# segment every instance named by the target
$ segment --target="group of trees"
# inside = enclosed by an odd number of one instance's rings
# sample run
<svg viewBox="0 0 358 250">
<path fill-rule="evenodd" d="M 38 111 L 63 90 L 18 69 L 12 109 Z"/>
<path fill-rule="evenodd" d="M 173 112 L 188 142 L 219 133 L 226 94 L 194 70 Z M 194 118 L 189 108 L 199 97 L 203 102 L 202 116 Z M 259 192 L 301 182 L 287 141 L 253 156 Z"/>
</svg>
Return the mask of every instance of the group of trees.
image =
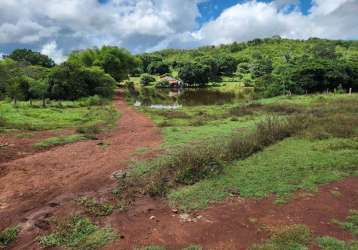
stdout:
<svg viewBox="0 0 358 250">
<path fill-rule="evenodd" d="M 333 91 L 339 89 L 347 89 L 351 88 L 355 91 L 358 90 L 358 64 L 345 59 L 336 53 L 336 47 L 331 44 L 320 43 L 308 49 L 304 54 L 294 57 L 286 55 L 285 62 L 278 65 L 273 69 L 272 62 L 268 63 L 266 59 L 261 60 L 259 68 L 261 68 L 260 73 L 255 75 L 256 86 L 263 91 L 266 96 L 272 96 L 290 93 L 296 94 L 311 93 L 327 91 Z"/>
<path fill-rule="evenodd" d="M 46 55 L 26 49 L 17 49 L 0 61 L 0 97 L 8 96 L 15 101 L 20 100 L 45 99 L 45 98 L 73 100 L 79 98 L 94 95 L 109 97 L 113 96 L 116 83 L 128 79 L 128 76 L 142 75 L 141 82 L 145 86 L 156 79 L 151 75 L 167 75 L 175 72 L 184 83 L 191 86 L 204 86 L 210 82 L 218 82 L 224 76 L 232 76 L 248 86 L 254 87 L 257 92 L 270 96 L 292 93 L 297 94 L 319 92 L 340 88 L 358 90 L 358 42 L 350 41 L 332 41 L 313 38 L 306 41 L 283 39 L 279 37 L 264 39 L 257 39 L 244 43 L 235 43 L 227 45 L 209 46 L 188 50 L 181 50 L 169 49 L 157 52 L 133 56 L 127 50 L 116 47 L 108 46 L 72 52 L 65 63 L 57 65 Z"/>
<path fill-rule="evenodd" d="M 90 49 L 71 53 L 67 61 L 61 64 L 57 65 L 48 57 L 37 52 L 25 49 L 19 49 L 15 50 L 9 55 L 0 60 L 0 96 L 7 96 L 13 99 L 15 103 L 18 100 L 44 99 L 49 98 L 59 100 L 74 100 L 83 97 L 98 95 L 106 98 L 113 96 L 116 82 L 127 79 L 129 74 L 139 66 L 139 59 L 133 56 L 127 51 L 121 48 L 105 46 L 100 49 Z"/>
</svg>

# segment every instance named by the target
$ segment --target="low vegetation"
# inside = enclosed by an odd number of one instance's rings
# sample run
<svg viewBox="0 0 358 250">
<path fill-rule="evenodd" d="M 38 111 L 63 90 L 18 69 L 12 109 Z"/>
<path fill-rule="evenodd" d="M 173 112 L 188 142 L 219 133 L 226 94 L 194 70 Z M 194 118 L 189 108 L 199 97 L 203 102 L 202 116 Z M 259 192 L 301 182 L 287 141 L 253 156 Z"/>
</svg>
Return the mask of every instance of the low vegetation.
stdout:
<svg viewBox="0 0 358 250">
<path fill-rule="evenodd" d="M 45 149 L 51 147 L 68 144 L 84 140 L 88 139 L 85 136 L 77 134 L 73 134 L 73 135 L 64 136 L 54 137 L 49 138 L 37 143 L 33 145 L 36 148 L 41 149 Z"/>
<path fill-rule="evenodd" d="M 80 101 L 70 102 L 52 102 L 45 108 L 39 107 L 35 102 L 33 105 L 23 102 L 18 102 L 16 107 L 8 102 L 0 102 L 0 116 L 1 114 L 0 130 L 12 129 L 25 130 L 46 130 L 64 128 L 70 127 L 89 126 L 97 124 L 114 124 L 114 123 L 118 117 L 118 113 L 112 105 L 108 103 L 102 105 L 92 101 L 91 98 Z"/>
<path fill-rule="evenodd" d="M 97 249 L 103 246 L 110 241 L 115 239 L 117 237 L 113 230 L 109 228 L 102 228 L 94 224 L 88 219 L 83 217 L 78 216 L 74 216 L 69 218 L 64 221 L 57 224 L 54 232 L 48 235 L 44 236 L 38 238 L 40 244 L 44 247 L 62 247 L 81 250 Z"/>
<path fill-rule="evenodd" d="M 358 104 L 355 98 L 350 96 L 331 96 L 290 97 L 283 98 L 265 99 L 249 104 L 222 106 L 218 108 L 210 105 L 205 113 L 213 127 L 211 132 L 206 131 L 210 126 L 206 124 L 194 127 L 186 121 L 199 112 L 197 108 L 190 112 L 185 109 L 178 111 L 148 111 L 157 123 L 164 117 L 174 124 L 170 127 L 162 128 L 168 151 L 166 155 L 153 160 L 138 163 L 125 179 L 119 180 L 119 190 L 125 195 L 138 192 L 167 197 L 172 205 L 187 210 L 206 208 L 211 202 L 220 201 L 233 194 L 243 197 L 252 197 L 263 198 L 275 193 L 278 203 L 285 203 L 293 192 L 300 189 L 314 191 L 318 185 L 341 179 L 347 176 L 358 174 L 356 163 L 358 150 L 357 146 L 358 124 L 356 113 Z M 228 121 L 223 117 L 233 117 L 232 108 L 251 111 L 242 116 L 240 111 L 237 120 Z M 179 135 L 183 135 L 185 142 L 181 144 Z M 202 132 L 202 139 L 197 139 L 199 132 Z M 227 130 L 219 130 L 227 125 Z M 173 126 L 176 122 L 180 126 Z M 216 117 L 224 118 L 220 120 Z"/>
<path fill-rule="evenodd" d="M 18 235 L 20 231 L 20 227 L 16 226 L 12 226 L 14 227 L 9 227 L 0 232 L 0 249 L 3 248 L 5 248 L 12 243 L 12 242 L 16 240 Z"/>
<path fill-rule="evenodd" d="M 78 199 L 78 203 L 90 214 L 94 216 L 106 216 L 111 215 L 115 207 L 112 204 L 108 203 L 103 203 L 98 201 L 94 198 L 88 197 L 82 197 Z"/>
<path fill-rule="evenodd" d="M 332 237 L 324 236 L 326 237 L 321 237 L 316 240 L 319 247 L 323 250 L 354 250 L 358 249 L 358 241 L 346 242 Z"/>
<path fill-rule="evenodd" d="M 358 210 L 352 210 L 351 209 L 350 214 L 346 219 L 347 220 L 343 222 L 339 221 L 333 221 L 337 224 L 344 229 L 350 232 L 355 236 L 358 236 Z"/>
<path fill-rule="evenodd" d="M 279 232 L 274 233 L 270 240 L 260 245 L 256 245 L 250 248 L 252 250 L 266 250 L 301 249 L 308 249 L 307 246 L 311 240 L 311 233 L 308 227 L 304 225 L 292 225 L 280 230 Z"/>
</svg>

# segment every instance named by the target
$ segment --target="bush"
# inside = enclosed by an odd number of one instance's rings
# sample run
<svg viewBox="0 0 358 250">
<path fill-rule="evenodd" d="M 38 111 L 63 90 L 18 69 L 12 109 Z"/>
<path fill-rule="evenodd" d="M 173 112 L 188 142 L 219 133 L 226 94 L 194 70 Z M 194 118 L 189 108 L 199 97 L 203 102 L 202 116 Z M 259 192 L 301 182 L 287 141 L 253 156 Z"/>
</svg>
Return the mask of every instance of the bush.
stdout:
<svg viewBox="0 0 358 250">
<path fill-rule="evenodd" d="M 155 78 L 152 76 L 148 74 L 143 74 L 141 77 L 140 83 L 145 86 L 150 84 L 151 82 L 155 82 Z"/>
<path fill-rule="evenodd" d="M 49 89 L 49 94 L 50 98 L 54 99 L 73 100 L 78 99 L 82 97 L 86 97 L 96 95 L 109 98 L 114 95 L 114 89 L 116 85 L 115 80 L 111 76 L 107 74 L 101 69 L 97 67 L 90 68 L 86 68 L 82 66 L 75 64 L 67 63 L 63 63 L 53 69 L 49 75 L 48 79 Z"/>
</svg>

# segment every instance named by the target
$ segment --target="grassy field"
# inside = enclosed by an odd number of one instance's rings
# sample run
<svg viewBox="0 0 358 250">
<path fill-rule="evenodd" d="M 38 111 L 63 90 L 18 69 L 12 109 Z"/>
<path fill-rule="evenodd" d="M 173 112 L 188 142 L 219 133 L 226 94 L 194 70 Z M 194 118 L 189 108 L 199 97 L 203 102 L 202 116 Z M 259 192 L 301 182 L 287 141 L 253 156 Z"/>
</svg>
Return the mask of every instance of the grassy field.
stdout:
<svg viewBox="0 0 358 250">
<path fill-rule="evenodd" d="M 85 99 L 78 101 L 74 101 L 50 102 L 44 109 L 41 105 L 40 101 L 36 101 L 31 105 L 27 102 L 20 102 L 15 106 L 11 103 L 4 101 L 0 102 L 0 131 L 12 129 L 25 130 L 47 130 L 72 127 L 87 126 L 97 124 L 113 122 L 118 118 L 119 114 L 109 102 L 102 101 L 100 102 L 96 101 L 92 103 L 90 99 Z"/>
<path fill-rule="evenodd" d="M 161 127 L 164 140 L 163 147 L 168 151 L 166 155 L 152 161 L 138 163 L 132 172 L 136 182 L 142 181 L 141 192 L 165 196 L 171 205 L 187 211 L 205 208 L 211 203 L 223 200 L 232 194 L 238 194 L 242 197 L 264 198 L 275 193 L 278 203 L 285 203 L 296 190 L 315 191 L 318 185 L 338 180 L 348 176 L 358 176 L 358 95 L 332 95 L 290 96 L 239 102 L 235 104 L 187 107 L 172 111 L 154 110 L 147 108 L 140 109 L 145 112 Z"/>
</svg>

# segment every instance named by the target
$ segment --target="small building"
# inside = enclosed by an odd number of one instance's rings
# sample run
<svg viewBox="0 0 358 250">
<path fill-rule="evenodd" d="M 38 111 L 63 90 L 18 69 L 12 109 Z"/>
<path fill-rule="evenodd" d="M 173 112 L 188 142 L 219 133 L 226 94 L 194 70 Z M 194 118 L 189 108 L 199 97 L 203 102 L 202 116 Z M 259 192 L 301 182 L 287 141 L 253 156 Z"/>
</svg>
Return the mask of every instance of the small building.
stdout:
<svg viewBox="0 0 358 250">
<path fill-rule="evenodd" d="M 180 80 L 174 78 L 170 76 L 166 76 L 162 78 L 162 81 L 165 81 L 169 83 L 169 87 L 172 88 L 179 88 L 183 86 L 183 82 Z"/>
</svg>

